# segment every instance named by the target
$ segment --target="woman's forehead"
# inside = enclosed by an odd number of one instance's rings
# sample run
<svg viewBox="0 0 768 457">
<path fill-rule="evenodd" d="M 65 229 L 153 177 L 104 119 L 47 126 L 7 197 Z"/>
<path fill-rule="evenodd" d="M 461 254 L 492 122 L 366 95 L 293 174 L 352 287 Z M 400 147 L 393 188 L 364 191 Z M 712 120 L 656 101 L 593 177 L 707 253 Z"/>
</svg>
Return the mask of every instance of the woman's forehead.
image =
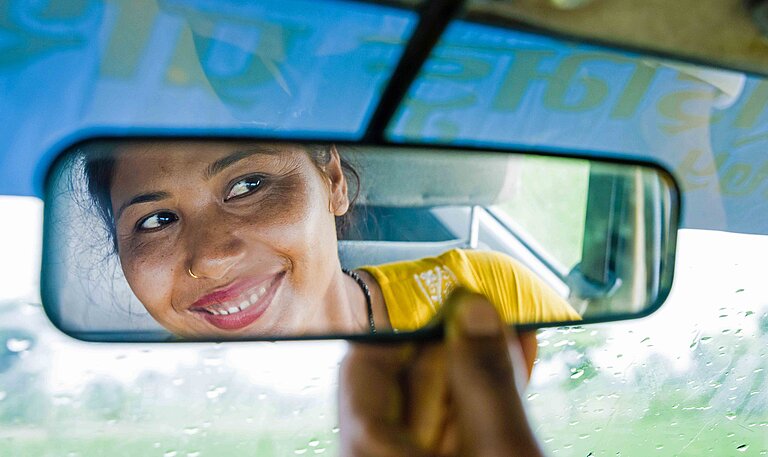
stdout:
<svg viewBox="0 0 768 457">
<path fill-rule="evenodd" d="M 197 181 L 206 181 L 219 172 L 241 159 L 243 163 L 260 166 L 276 171 L 282 170 L 288 163 L 293 167 L 310 160 L 303 149 L 299 145 L 237 142 L 189 141 L 172 140 L 167 141 L 135 142 L 119 146 L 115 151 L 115 168 L 111 186 L 113 194 L 132 193 L 139 190 L 146 191 L 149 187 L 153 191 L 160 191 L 167 187 L 188 186 Z"/>
<path fill-rule="evenodd" d="M 218 142 L 212 141 L 163 140 L 151 141 L 133 142 L 118 146 L 115 150 L 116 168 L 114 178 L 118 179 L 124 174 L 141 181 L 145 180 L 153 175 L 162 175 L 183 174 L 206 169 L 212 166 L 233 161 L 250 156 L 258 156 L 260 160 L 271 161 L 283 161 L 303 153 L 303 149 L 298 145 L 246 142 L 224 141 Z"/>
<path fill-rule="evenodd" d="M 118 161 L 139 162 L 149 160 L 157 162 L 177 162 L 182 163 L 211 162 L 231 153 L 241 151 L 255 151 L 278 156 L 285 154 L 290 154 L 303 151 L 299 145 L 255 142 L 227 141 L 188 140 L 153 140 L 151 141 L 133 141 L 120 145 L 115 148 L 116 157 Z"/>
</svg>

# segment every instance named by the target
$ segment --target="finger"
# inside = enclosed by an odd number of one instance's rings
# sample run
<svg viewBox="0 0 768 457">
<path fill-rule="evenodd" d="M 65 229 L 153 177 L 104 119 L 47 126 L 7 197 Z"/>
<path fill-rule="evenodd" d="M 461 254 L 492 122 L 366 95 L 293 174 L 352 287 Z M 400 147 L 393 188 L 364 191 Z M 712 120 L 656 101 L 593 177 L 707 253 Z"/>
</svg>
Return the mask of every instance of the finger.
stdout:
<svg viewBox="0 0 768 457">
<path fill-rule="evenodd" d="M 518 365 L 522 354 L 519 348 L 514 349 L 515 338 L 499 317 L 494 307 L 483 296 L 460 289 L 449 301 L 446 316 L 447 371 L 459 429 L 461 455 L 506 456 L 539 456 L 541 452 L 528 424 L 519 394 L 518 382 L 525 374 L 524 365 Z"/>
<path fill-rule="evenodd" d="M 431 451 L 438 449 L 439 444 L 443 437 L 448 419 L 448 392 L 445 361 L 445 348 L 443 344 L 429 344 L 420 348 L 411 367 L 408 371 L 406 386 L 407 406 L 407 422 L 413 435 L 413 439 L 420 448 Z"/>
<path fill-rule="evenodd" d="M 341 364 L 339 383 L 339 418 L 341 449 L 342 456 L 370 456 L 383 457 L 407 455 L 420 455 L 417 447 L 413 442 L 404 422 L 405 412 L 402 388 L 400 384 L 405 368 L 412 361 L 414 348 L 408 344 L 400 345 L 378 346 L 361 344 L 353 344 Z"/>
</svg>

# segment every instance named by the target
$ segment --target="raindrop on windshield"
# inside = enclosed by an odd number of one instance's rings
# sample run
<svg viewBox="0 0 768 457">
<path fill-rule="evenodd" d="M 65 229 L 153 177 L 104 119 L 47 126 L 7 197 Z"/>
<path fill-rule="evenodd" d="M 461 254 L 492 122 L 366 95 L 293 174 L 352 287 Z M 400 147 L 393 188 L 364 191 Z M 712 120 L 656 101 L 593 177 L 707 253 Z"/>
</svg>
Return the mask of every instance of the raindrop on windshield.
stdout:
<svg viewBox="0 0 768 457">
<path fill-rule="evenodd" d="M 210 399 L 215 399 L 222 395 L 222 394 L 226 392 L 227 388 L 222 386 L 220 387 L 213 387 L 209 389 L 206 393 L 206 397 Z"/>
<path fill-rule="evenodd" d="M 9 338 L 6 342 L 6 346 L 9 351 L 16 353 L 25 351 L 29 349 L 31 345 L 30 340 L 26 339 Z"/>
<path fill-rule="evenodd" d="M 294 449 L 294 454 L 298 455 L 302 455 L 306 453 L 307 451 L 307 449 L 305 448 Z"/>
<path fill-rule="evenodd" d="M 177 455 L 177 451 L 173 450 L 169 450 L 171 451 L 166 451 L 163 455 L 163 457 L 174 457 Z"/>
<path fill-rule="evenodd" d="M 320 441 L 316 439 L 311 439 L 313 440 L 309 441 L 308 446 L 312 447 L 316 447 L 319 445 Z"/>
<path fill-rule="evenodd" d="M 745 452 L 748 450 L 749 446 L 747 444 L 744 444 L 737 446 L 736 450 L 740 452 Z"/>
</svg>

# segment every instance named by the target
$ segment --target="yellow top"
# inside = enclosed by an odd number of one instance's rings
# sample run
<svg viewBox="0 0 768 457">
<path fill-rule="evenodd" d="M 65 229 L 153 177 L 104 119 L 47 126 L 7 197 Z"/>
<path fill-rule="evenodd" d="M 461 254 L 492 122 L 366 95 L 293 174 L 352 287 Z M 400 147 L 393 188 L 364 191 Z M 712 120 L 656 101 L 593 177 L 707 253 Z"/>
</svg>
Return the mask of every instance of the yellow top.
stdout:
<svg viewBox="0 0 768 457">
<path fill-rule="evenodd" d="M 531 271 L 514 259 L 504 254 L 495 252 L 454 249 L 437 256 L 411 261 L 404 261 L 375 266 L 367 266 L 360 268 L 371 274 L 377 281 L 382 291 L 392 326 L 395 330 L 408 331 L 420 328 L 433 318 L 450 292 L 459 284 L 473 291 L 485 295 L 496 307 L 507 323 L 528 323 L 581 320 L 581 318 L 570 305 Z"/>
</svg>

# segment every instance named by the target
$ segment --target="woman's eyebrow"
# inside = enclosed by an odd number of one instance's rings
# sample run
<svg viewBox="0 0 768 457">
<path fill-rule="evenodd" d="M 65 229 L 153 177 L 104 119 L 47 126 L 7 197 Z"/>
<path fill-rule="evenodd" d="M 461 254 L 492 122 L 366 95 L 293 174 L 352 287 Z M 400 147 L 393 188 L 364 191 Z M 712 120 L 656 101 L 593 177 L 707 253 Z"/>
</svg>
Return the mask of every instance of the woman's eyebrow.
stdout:
<svg viewBox="0 0 768 457">
<path fill-rule="evenodd" d="M 141 194 L 135 196 L 125 203 L 121 205 L 116 213 L 115 221 L 119 220 L 124 210 L 130 206 L 141 203 L 161 201 L 170 197 L 169 193 L 160 191 L 162 192 L 153 192 Z"/>
<path fill-rule="evenodd" d="M 253 149 L 242 151 L 237 151 L 213 162 L 208 166 L 204 174 L 206 180 L 210 179 L 228 167 L 233 165 L 239 161 L 253 155 L 258 154 L 273 155 L 278 153 L 280 151 L 262 147 L 258 149 Z"/>
</svg>

